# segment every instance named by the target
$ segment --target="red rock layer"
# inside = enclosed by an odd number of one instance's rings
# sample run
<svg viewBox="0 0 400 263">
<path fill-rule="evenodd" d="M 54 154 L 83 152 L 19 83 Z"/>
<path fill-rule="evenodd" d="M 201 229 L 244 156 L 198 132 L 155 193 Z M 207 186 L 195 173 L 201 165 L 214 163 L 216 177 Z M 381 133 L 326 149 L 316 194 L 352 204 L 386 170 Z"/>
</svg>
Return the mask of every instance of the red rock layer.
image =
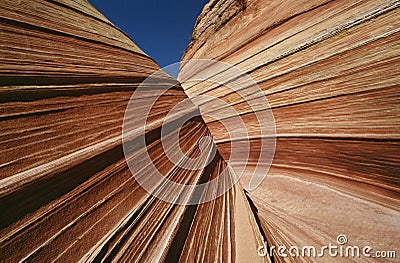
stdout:
<svg viewBox="0 0 400 263">
<path fill-rule="evenodd" d="M 139 49 L 125 34 L 116 28 L 101 14 L 87 2 L 82 0 L 5 0 L 0 3 L 0 212 L 0 262 L 84 262 L 178 262 L 202 262 L 268 261 L 257 256 L 257 248 L 262 239 L 261 233 L 242 189 L 236 186 L 220 197 L 206 204 L 187 206 L 170 204 L 147 193 L 133 177 L 126 163 L 122 145 L 122 124 L 125 110 L 133 92 L 143 80 L 158 69 L 156 63 Z M 194 184 L 215 178 L 226 164 L 218 153 L 213 157 L 209 166 L 199 171 L 193 171 L 174 166 L 163 152 L 160 132 L 161 122 L 174 105 L 187 98 L 177 81 L 162 75 L 153 86 L 145 86 L 149 94 L 134 102 L 133 114 L 141 114 L 141 105 L 147 102 L 159 85 L 171 83 L 174 87 L 160 97 L 149 115 L 149 127 L 146 131 L 147 147 L 138 149 L 134 147 L 136 138 L 132 138 L 132 155 L 147 150 L 157 166 L 171 180 L 184 184 Z M 191 157 L 198 156 L 197 140 L 210 133 L 201 118 L 193 118 L 182 127 L 180 142 L 173 142 Z M 171 142 L 167 135 L 164 140 Z M 213 144 L 206 149 L 211 151 Z"/>
<path fill-rule="evenodd" d="M 269 174 L 260 187 L 250 194 L 257 207 L 261 222 L 271 244 L 278 245 L 327 245 L 335 242 L 337 234 L 345 234 L 351 245 L 370 246 L 377 250 L 394 250 L 400 246 L 398 237 L 400 233 L 400 168 L 400 94 L 399 90 L 400 64 L 399 2 L 391 0 L 373 1 L 317 1 L 215 0 L 206 5 L 197 21 L 190 44 L 183 57 L 183 61 L 194 59 L 211 59 L 228 63 L 241 69 L 255 80 L 268 100 L 274 114 L 277 131 L 276 153 Z M 219 111 L 225 122 L 243 120 L 246 124 L 252 143 L 248 174 L 257 160 L 260 139 L 253 111 L 268 111 L 267 105 L 251 109 L 241 96 L 221 85 L 204 82 L 195 84 L 189 82 L 182 84 L 186 92 L 199 107 L 223 157 L 228 158 L 230 154 L 230 142 L 239 138 L 229 138 L 219 121 L 205 116 L 212 111 Z M 207 69 L 198 69 L 182 66 L 179 79 L 184 80 L 192 76 L 207 74 L 224 77 L 224 73 Z M 212 108 L 218 100 L 199 100 L 199 94 L 212 96 L 231 104 L 240 117 L 225 113 L 223 109 Z M 314 260 L 309 258 L 289 258 L 295 262 Z M 325 257 L 317 261 L 331 261 L 335 258 Z M 240 166 L 244 163 L 231 163 L 232 166 Z M 283 258 L 276 256 L 276 261 Z"/>
</svg>

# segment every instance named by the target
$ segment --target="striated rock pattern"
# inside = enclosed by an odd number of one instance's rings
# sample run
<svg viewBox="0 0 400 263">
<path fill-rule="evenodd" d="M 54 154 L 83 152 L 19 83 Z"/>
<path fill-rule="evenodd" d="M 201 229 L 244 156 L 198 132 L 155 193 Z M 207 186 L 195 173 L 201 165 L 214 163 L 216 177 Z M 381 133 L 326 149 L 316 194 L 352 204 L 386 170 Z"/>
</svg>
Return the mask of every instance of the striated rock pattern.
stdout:
<svg viewBox="0 0 400 263">
<path fill-rule="evenodd" d="M 263 259 L 257 256 L 257 248 L 263 238 L 252 209 L 241 187 L 237 185 L 215 200 L 199 205 L 175 205 L 152 196 L 141 187 L 132 175 L 125 159 L 122 143 L 122 127 L 125 110 L 132 95 L 142 81 L 159 69 L 155 62 L 145 54 L 123 33 L 85 0 L 5 0 L 0 2 L 0 236 L 0 262 L 231 262 L 238 261 L 269 262 L 268 258 Z M 154 91 L 163 85 L 172 85 L 170 89 L 158 98 L 148 116 L 145 137 L 147 146 L 139 148 L 134 135 L 127 145 L 133 157 L 147 150 L 158 169 L 173 182 L 184 184 L 197 184 L 217 177 L 226 164 L 219 154 L 208 156 L 210 164 L 199 170 L 184 169 L 170 162 L 164 153 L 161 139 L 171 143 L 170 135 L 161 138 L 161 126 L 167 114 L 174 106 L 187 97 L 178 82 L 165 74 L 159 74 L 156 82 L 146 87 L 142 97 L 132 101 L 133 107 L 129 114 L 140 116 L 142 107 L 149 101 Z M 200 116 L 189 120 L 181 128 L 180 142 L 172 142 L 191 158 L 199 155 L 198 140 L 210 133 Z M 203 149 L 208 153 L 216 145 L 212 143 Z M 166 125 L 173 124 L 177 119 L 168 119 Z M 182 111 L 177 114 L 178 119 L 188 112 Z M 146 167 L 142 162 L 131 164 Z M 198 112 L 194 105 L 189 110 Z M 147 172 L 142 176 L 151 177 Z M 159 191 L 165 190 L 161 184 Z"/>
<path fill-rule="evenodd" d="M 394 0 L 336 1 L 317 1 L 215 0 L 206 5 L 197 21 L 190 44 L 181 60 L 208 59 L 222 61 L 237 67 L 254 79 L 262 91 L 260 96 L 266 96 L 275 118 L 277 139 L 275 156 L 267 177 L 257 189 L 249 194 L 257 208 L 260 221 L 270 244 L 292 246 L 336 244 L 336 237 L 340 234 L 347 235 L 348 245 L 371 246 L 375 250 L 396 250 L 400 245 L 400 167 L 400 91 L 399 87 L 400 71 L 400 37 L 399 2 Z M 239 94 L 223 85 L 206 82 L 198 83 L 184 82 L 190 77 L 198 75 L 221 76 L 227 84 L 235 79 L 226 79 L 224 72 L 205 68 L 194 68 L 183 65 L 179 76 L 186 93 L 198 105 L 223 157 L 229 161 L 231 141 L 244 138 L 229 138 L 220 121 L 206 116 L 210 111 L 219 112 L 226 122 L 236 122 L 240 119 L 245 122 L 252 142 L 251 153 L 258 153 L 260 137 L 255 112 L 268 110 L 267 104 L 252 109 Z M 232 167 L 247 165 L 247 174 L 251 175 L 258 154 L 252 154 L 247 164 L 232 162 Z M 238 114 L 231 114 L 213 106 L 219 100 L 229 103 Z M 289 258 L 293 262 L 317 260 L 310 258 Z M 317 261 L 335 261 L 333 257 L 325 257 Z M 200 95 L 208 95 L 216 99 L 204 100 Z M 343 258 L 339 261 L 361 260 L 356 258 Z M 362 258 L 366 261 L 374 261 L 374 258 Z M 242 86 L 242 92 L 250 87 Z M 275 254 L 275 260 L 283 260 Z"/>
<path fill-rule="evenodd" d="M 190 44 L 184 55 L 178 81 L 165 74 L 137 45 L 85 0 L 2 0 L 0 7 L 0 262 L 271 262 L 270 258 L 256 255 L 265 238 L 271 246 L 322 246 L 337 242 L 337 235 L 346 235 L 348 245 L 370 246 L 375 250 L 395 250 L 399 248 L 400 223 L 399 163 L 400 159 L 399 24 L 399 2 L 394 0 L 320 1 L 213 0 L 206 5 L 195 26 Z M 216 199 L 192 205 L 180 205 L 165 201 L 152 194 L 175 195 L 177 199 L 195 202 L 217 189 L 204 188 L 202 192 L 180 192 L 161 181 L 156 183 L 152 193 L 147 192 L 139 182 L 153 181 L 156 171 L 176 184 L 199 185 L 219 178 L 227 170 L 229 176 L 220 182 L 223 187 L 236 180 L 235 173 L 242 168 L 245 172 L 241 182 Z M 253 93 L 254 87 L 243 84 L 238 90 L 230 89 L 231 83 L 241 84 L 240 77 L 221 72 L 219 67 L 193 67 L 185 60 L 210 59 L 227 63 L 248 74 L 258 85 L 260 92 Z M 250 140 L 250 154 L 247 160 L 234 159 L 232 145 Z M 334 257 L 282 258 L 275 249 L 273 261 L 335 261 Z M 182 150 L 188 158 L 173 162 L 165 150 L 166 146 Z M 254 191 L 246 190 L 249 177 L 268 175 Z M 271 167 L 262 154 L 264 138 L 275 154 Z M 257 119 L 257 113 L 272 112 L 276 127 L 271 128 L 271 120 Z M 194 160 L 206 166 L 195 171 L 184 166 Z M 170 87 L 158 97 L 148 113 L 144 110 L 165 86 Z M 225 124 L 236 125 L 244 122 L 246 137 L 242 128 L 227 130 Z M 146 125 L 135 127 L 142 117 L 146 117 Z M 219 105 L 218 101 L 227 103 L 235 112 Z M 359 261 L 359 258 L 339 258 L 340 261 Z M 268 103 L 259 103 L 259 96 L 268 98 Z M 199 76 L 206 81 L 189 81 Z M 132 167 L 139 168 L 138 174 L 132 174 Z M 146 162 L 145 153 L 151 158 L 151 163 Z M 201 141 L 212 135 L 213 141 Z M 153 81 L 144 84 L 150 75 Z M 140 89 L 139 96 L 131 96 Z M 373 262 L 374 258 L 361 258 Z"/>
</svg>

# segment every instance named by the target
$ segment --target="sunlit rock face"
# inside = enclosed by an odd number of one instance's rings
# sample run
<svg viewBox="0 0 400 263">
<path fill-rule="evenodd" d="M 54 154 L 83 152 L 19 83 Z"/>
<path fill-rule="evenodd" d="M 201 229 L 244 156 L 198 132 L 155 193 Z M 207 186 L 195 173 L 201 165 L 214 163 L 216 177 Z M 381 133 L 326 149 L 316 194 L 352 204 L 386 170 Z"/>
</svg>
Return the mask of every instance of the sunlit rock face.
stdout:
<svg viewBox="0 0 400 263">
<path fill-rule="evenodd" d="M 175 105 L 188 99 L 178 82 L 165 74 L 159 74 L 155 82 L 142 88 L 141 98 L 129 99 L 142 81 L 159 69 L 155 62 L 145 54 L 123 33 L 87 2 L 82 0 L 20 0 L 4 0 L 0 4 L 0 183 L 0 262 L 179 262 L 235 262 L 240 261 L 269 262 L 269 258 L 259 258 L 256 250 L 263 240 L 262 232 L 242 189 L 238 184 L 219 197 L 203 204 L 193 205 L 178 205 L 164 201 L 146 192 L 132 175 L 127 163 L 144 168 L 140 176 L 145 178 L 154 176 L 145 169 L 151 164 L 141 162 L 136 158 L 146 151 L 152 159 L 152 164 L 166 177 L 176 183 L 193 185 L 215 179 L 227 165 L 219 154 L 207 155 L 216 146 L 212 141 L 200 150 L 197 141 L 211 134 L 200 116 L 186 121 L 180 128 L 179 142 L 172 141 L 168 133 L 161 138 L 161 125 L 171 125 L 188 113 L 198 113 L 198 108 L 194 106 L 175 112 L 175 119 L 164 118 Z M 129 101 L 132 124 L 145 114 L 141 109 L 150 101 L 153 94 L 163 85 L 171 85 L 170 89 L 158 98 L 148 116 L 144 135 L 146 144 L 141 148 L 133 131 L 129 134 L 127 144 L 122 144 L 123 118 Z M 190 170 L 170 162 L 165 154 L 161 139 L 168 145 L 180 146 L 190 159 L 202 155 L 210 163 L 202 169 Z M 159 193 L 172 192 L 158 184 Z M 130 154 L 125 158 L 126 148 Z M 174 191 L 177 197 L 182 193 Z M 187 195 L 188 200 L 195 197 Z"/>
<path fill-rule="evenodd" d="M 216 0 L 206 5 L 195 26 L 190 44 L 181 60 L 206 59 L 222 61 L 238 68 L 252 77 L 262 91 L 258 96 L 266 96 L 273 113 L 276 125 L 276 151 L 268 175 L 257 189 L 248 193 L 257 208 L 261 224 L 270 244 L 288 246 L 313 245 L 319 247 L 332 243 L 337 245 L 336 238 L 339 234 L 346 235 L 349 245 L 370 246 L 375 250 L 394 250 L 400 246 L 400 208 L 399 193 L 400 133 L 399 46 L 400 42 L 399 1 L 276 1 L 254 0 L 250 1 Z M 269 110 L 268 104 L 258 105 L 256 109 L 249 107 L 246 100 L 235 91 L 230 90 L 227 85 L 185 82 L 189 77 L 199 75 L 220 76 L 224 78 L 224 72 L 202 68 L 186 67 L 182 65 L 179 77 L 187 94 L 200 109 L 222 156 L 228 161 L 231 153 L 230 143 L 244 138 L 228 137 L 220 120 L 236 122 L 240 120 L 245 122 L 252 143 L 251 152 L 258 152 L 261 138 L 255 113 Z M 232 162 L 232 167 L 246 165 L 246 176 L 253 176 L 252 169 L 257 160 L 258 155 L 251 155 L 247 163 Z M 222 108 L 216 109 L 212 106 L 221 100 L 231 105 L 237 114 L 226 113 Z M 293 261 L 335 261 L 333 257 L 316 258 L 288 258 Z M 221 119 L 205 117 L 211 112 L 219 111 Z M 356 261 L 360 258 L 340 258 L 341 261 Z M 203 94 L 219 99 L 204 100 Z M 363 257 L 366 262 L 376 259 Z M 275 255 L 275 260 L 279 261 L 283 258 Z M 248 87 L 244 86 L 240 92 L 245 92 Z"/>
<path fill-rule="evenodd" d="M 181 60 L 209 59 L 239 70 L 242 75 L 213 64 L 197 67 L 187 62 L 182 63 L 178 81 L 159 71 L 159 67 L 122 32 L 85 0 L 3 0 L 0 6 L 0 262 L 270 262 L 270 257 L 257 255 L 265 238 L 271 246 L 322 246 L 337 243 L 337 235 L 346 235 L 348 245 L 384 250 L 397 250 L 400 244 L 399 157 L 400 148 L 399 37 L 398 1 L 261 1 L 215 0 L 206 5 L 195 26 L 189 46 Z M 157 173 L 180 185 L 201 185 L 222 177 L 224 170 L 230 173 L 220 184 L 222 188 L 241 176 L 241 183 L 228 188 L 222 195 L 207 202 L 197 202 L 217 189 L 209 187 L 200 192 L 178 191 L 163 181 L 153 182 Z M 326 256 L 318 258 L 289 256 L 286 260 L 293 261 L 359 261 L 359 258 Z M 194 160 L 206 164 L 196 170 L 184 165 Z M 171 161 L 178 148 L 189 158 Z M 158 97 L 148 112 L 144 110 L 166 85 L 170 87 Z M 261 178 L 269 173 L 259 186 L 248 184 L 254 178 Z M 146 191 L 142 183 L 154 182 L 154 189 Z M 171 203 L 170 196 L 193 205 Z M 243 160 L 234 155 L 247 151 L 249 156 Z M 274 251 L 274 262 L 285 260 Z M 249 85 L 248 76 L 258 85 Z M 212 135 L 213 141 L 201 140 Z M 146 124 L 137 126 L 144 117 Z M 375 261 L 363 256 L 362 261 Z M 165 149 L 172 149 L 172 157 Z"/>
</svg>

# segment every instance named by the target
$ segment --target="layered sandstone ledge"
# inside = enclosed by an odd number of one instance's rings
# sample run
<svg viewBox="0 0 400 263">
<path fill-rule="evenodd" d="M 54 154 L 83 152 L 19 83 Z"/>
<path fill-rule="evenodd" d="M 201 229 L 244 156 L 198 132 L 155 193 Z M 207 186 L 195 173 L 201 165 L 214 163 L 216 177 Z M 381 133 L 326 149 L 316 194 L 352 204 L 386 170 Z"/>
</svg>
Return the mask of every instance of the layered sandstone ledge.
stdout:
<svg viewBox="0 0 400 263">
<path fill-rule="evenodd" d="M 400 144 L 399 41 L 399 1 L 251 1 L 220 0 L 210 2 L 204 9 L 197 21 L 190 44 L 181 60 L 210 59 L 225 62 L 237 67 L 254 79 L 268 100 L 275 118 L 277 143 L 275 156 L 269 174 L 260 187 L 250 194 L 257 208 L 261 223 L 270 243 L 277 245 L 313 245 L 320 246 L 335 242 L 337 234 L 346 234 L 351 245 L 370 246 L 377 250 L 396 249 L 399 245 L 400 226 L 399 176 Z M 182 83 L 185 91 L 199 107 L 223 157 L 228 160 L 230 154 L 229 143 L 242 138 L 229 138 L 220 121 L 205 116 L 209 113 L 218 114 L 227 122 L 245 121 L 252 143 L 252 152 L 258 152 L 260 139 L 254 112 L 268 111 L 268 104 L 252 110 L 239 94 L 227 88 L 230 82 L 229 78 L 224 85 L 205 83 Z M 183 66 L 179 76 L 180 81 L 203 74 L 223 78 L 225 73 L 215 70 L 192 68 Z M 213 96 L 231 105 L 238 114 L 233 114 L 213 106 L 218 100 L 205 100 L 199 95 Z M 250 176 L 257 159 L 256 155 L 247 164 Z M 232 162 L 232 166 L 240 167 L 244 164 Z M 243 86 L 241 93 L 250 88 Z"/>
<path fill-rule="evenodd" d="M 257 255 L 257 247 L 262 241 L 261 233 L 242 189 L 236 186 L 219 198 L 205 204 L 188 206 L 170 204 L 147 193 L 132 176 L 125 159 L 122 143 L 122 126 L 125 110 L 132 94 L 143 80 L 160 68 L 123 33 L 87 2 L 82 0 L 66 1 L 35 0 L 9 1 L 0 2 L 1 43 L 0 58 L 0 212 L 0 262 L 51 262 L 104 261 L 135 262 L 218 261 L 231 262 L 246 256 L 262 262 Z M 147 151 L 156 165 L 169 179 L 182 184 L 194 184 L 215 178 L 226 164 L 219 154 L 212 156 L 211 164 L 202 170 L 193 171 L 181 168 L 168 161 L 161 144 L 161 122 L 174 105 L 187 98 L 183 90 L 176 81 L 165 75 L 161 75 L 155 83 L 145 87 L 147 94 L 134 101 L 130 114 L 141 114 L 141 107 L 150 101 L 153 91 L 166 84 L 174 86 L 159 98 L 150 113 L 145 148 L 138 148 L 134 135 L 129 143 L 132 156 Z M 189 157 L 198 156 L 197 141 L 210 133 L 201 118 L 195 118 L 182 126 L 179 145 Z M 237 246 L 238 240 L 247 240 L 247 246 Z M 163 139 L 171 143 L 167 134 Z M 173 125 L 174 119 L 164 125 Z"/>
</svg>

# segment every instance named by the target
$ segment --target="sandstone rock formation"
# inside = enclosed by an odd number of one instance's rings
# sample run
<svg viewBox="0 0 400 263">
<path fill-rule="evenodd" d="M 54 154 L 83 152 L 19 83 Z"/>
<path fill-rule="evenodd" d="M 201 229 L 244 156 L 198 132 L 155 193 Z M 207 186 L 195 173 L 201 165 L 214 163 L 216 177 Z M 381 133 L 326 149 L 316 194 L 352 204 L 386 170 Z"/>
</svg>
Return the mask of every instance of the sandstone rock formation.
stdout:
<svg viewBox="0 0 400 263">
<path fill-rule="evenodd" d="M 335 242 L 338 234 L 346 234 L 349 245 L 368 245 L 377 250 L 396 250 L 400 244 L 399 157 L 400 147 L 399 38 L 398 1 L 317 1 L 213 0 L 206 5 L 196 24 L 189 47 L 182 60 L 209 59 L 230 63 L 251 76 L 257 83 L 271 106 L 276 125 L 276 152 L 268 175 L 255 191 L 246 191 L 246 182 L 236 184 L 221 196 L 209 202 L 192 205 L 173 204 L 148 193 L 132 174 L 129 166 L 144 167 L 140 175 L 144 180 L 153 176 L 141 155 L 147 151 L 158 171 L 174 182 L 189 185 L 200 184 L 218 178 L 226 167 L 233 175 L 236 169 L 245 168 L 244 179 L 254 177 L 256 163 L 262 166 L 260 129 L 267 123 L 258 123 L 254 117 L 257 112 L 272 112 L 267 103 L 254 106 L 225 85 L 186 81 L 194 76 L 217 78 L 228 84 L 235 80 L 214 68 L 189 67 L 183 63 L 178 82 L 166 74 L 156 74 L 150 85 L 140 85 L 144 80 L 159 70 L 157 64 L 99 12 L 85 0 L 3 0 L 0 4 L 0 152 L 0 262 L 261 262 L 271 262 L 270 258 L 257 256 L 257 250 L 266 238 L 270 245 L 327 245 Z M 164 149 L 165 144 L 180 147 L 187 157 L 210 163 L 202 169 L 191 170 L 170 161 Z M 143 135 L 134 133 L 123 139 L 123 127 L 133 125 L 159 90 L 166 85 L 171 87 L 159 97 L 149 113 Z M 250 140 L 250 160 L 231 159 L 233 141 Z M 224 131 L 223 122 L 237 124 L 240 120 L 246 125 L 246 139 Z M 185 195 L 162 184 L 157 186 L 157 193 L 174 193 L 178 198 L 199 199 L 193 192 Z M 233 116 L 212 99 L 204 100 L 200 95 L 208 95 L 226 102 L 239 113 Z M 161 126 L 173 126 L 188 115 L 195 115 L 178 129 L 163 135 Z M 314 259 L 288 257 L 288 261 L 334 261 L 332 257 Z M 165 118 L 183 100 L 192 106 L 178 109 L 173 118 Z M 214 141 L 200 147 L 200 140 L 212 134 Z M 209 118 L 209 112 L 216 112 L 221 119 Z M 179 142 L 175 142 L 172 132 L 179 132 Z M 274 262 L 285 260 L 274 252 Z M 202 196 L 216 189 L 203 189 Z M 130 97 L 141 88 L 140 97 Z M 216 147 L 219 151 L 214 155 L 210 154 Z M 252 88 L 243 86 L 244 93 Z M 126 122 L 125 113 L 132 117 Z M 340 261 L 360 259 L 344 258 Z"/>
<path fill-rule="evenodd" d="M 158 69 L 156 63 L 139 49 L 130 39 L 87 2 L 82 0 L 66 1 L 29 0 L 7 1 L 0 2 L 1 43 L 0 58 L 0 115 L 1 120 L 0 161 L 0 262 L 66 262 L 89 261 L 102 262 L 119 261 L 126 262 L 223 261 L 227 262 L 246 257 L 258 260 L 257 247 L 262 240 L 260 231 L 242 189 L 236 186 L 219 198 L 205 204 L 188 206 L 176 205 L 161 200 L 147 193 L 132 176 L 126 162 L 122 145 L 122 122 L 129 99 L 141 82 Z M 175 104 L 187 98 L 179 84 L 167 75 L 160 75 L 160 80 L 147 88 L 148 94 L 133 102 L 132 114 L 141 114 L 141 109 L 159 85 L 172 84 L 172 88 L 159 98 L 149 115 L 149 127 L 146 131 L 147 148 L 135 148 L 135 137 L 131 138 L 132 155 L 147 149 L 161 171 L 173 181 L 190 184 L 206 181 L 216 176 L 226 164 L 217 153 L 209 165 L 199 172 L 183 169 L 168 162 L 160 142 L 160 123 Z M 201 118 L 193 118 L 182 127 L 180 146 L 191 157 L 198 154 L 197 141 L 209 132 Z M 238 246 L 239 240 L 246 240 L 247 246 Z"/>
<path fill-rule="evenodd" d="M 400 220 L 399 182 L 400 140 L 399 44 L 400 40 L 399 1 L 269 1 L 258 0 L 250 1 L 221 0 L 210 2 L 204 9 L 197 21 L 190 44 L 183 57 L 183 61 L 198 59 L 210 59 L 226 62 L 248 74 L 258 83 L 263 95 L 267 98 L 275 117 L 277 142 L 275 155 L 268 175 L 259 188 L 249 194 L 258 209 L 260 221 L 271 245 L 326 245 L 335 242 L 337 234 L 347 235 L 349 244 L 363 246 L 368 245 L 381 250 L 399 248 Z M 199 107 L 203 116 L 216 111 L 228 122 L 244 121 L 252 138 L 252 152 L 258 152 L 260 138 L 255 113 L 268 110 L 268 104 L 252 110 L 239 94 L 223 85 L 206 83 L 185 83 L 185 79 L 198 75 L 207 75 L 230 82 L 225 73 L 215 70 L 187 67 L 183 65 L 179 77 L 186 92 Z M 227 133 L 220 132 L 223 128 L 220 121 L 204 117 L 223 158 L 229 160 L 231 141 L 244 138 L 228 138 Z M 221 108 L 212 108 L 217 99 L 204 100 L 200 95 L 210 95 L 231 104 L 238 114 L 226 114 Z M 257 160 L 256 155 L 249 159 L 248 172 Z M 234 166 L 243 166 L 243 163 L 230 163 Z M 290 259 L 296 262 L 302 259 Z M 242 92 L 249 88 L 244 86 Z M 328 258 L 318 260 L 334 260 Z"/>
</svg>

